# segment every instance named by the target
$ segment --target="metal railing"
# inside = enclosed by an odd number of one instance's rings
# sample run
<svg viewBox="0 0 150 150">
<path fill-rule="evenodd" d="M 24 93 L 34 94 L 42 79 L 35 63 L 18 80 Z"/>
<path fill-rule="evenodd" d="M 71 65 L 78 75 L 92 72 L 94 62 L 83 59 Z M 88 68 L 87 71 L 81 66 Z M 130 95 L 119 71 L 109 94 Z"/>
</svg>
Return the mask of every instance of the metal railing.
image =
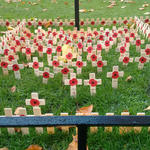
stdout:
<svg viewBox="0 0 150 150">
<path fill-rule="evenodd" d="M 77 126 L 78 130 L 78 150 L 86 150 L 87 138 L 87 131 L 88 127 L 93 126 L 138 126 L 150 126 L 150 116 L 29 116 L 25 116 L 15 117 L 17 116 L 10 117 L 0 116 L 0 127 L 41 127 L 60 126 Z"/>
</svg>

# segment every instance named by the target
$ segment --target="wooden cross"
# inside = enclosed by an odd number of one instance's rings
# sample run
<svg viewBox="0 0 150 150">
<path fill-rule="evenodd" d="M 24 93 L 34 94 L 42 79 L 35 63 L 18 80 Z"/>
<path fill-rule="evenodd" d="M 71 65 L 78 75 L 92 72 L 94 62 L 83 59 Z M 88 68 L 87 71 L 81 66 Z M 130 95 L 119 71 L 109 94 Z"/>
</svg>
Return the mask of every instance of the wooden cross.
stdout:
<svg viewBox="0 0 150 150">
<path fill-rule="evenodd" d="M 119 77 L 123 77 L 124 73 L 123 71 L 119 71 L 118 72 L 119 68 L 118 66 L 113 66 L 113 71 L 111 72 L 107 72 L 107 76 L 108 78 L 112 78 L 112 87 L 114 88 L 118 88 L 118 79 Z"/>
<path fill-rule="evenodd" d="M 39 68 L 42 67 L 43 67 L 43 62 L 38 62 L 38 57 L 33 57 L 33 62 L 29 63 L 29 67 L 34 69 L 34 74 L 37 76 L 39 76 Z"/>
<path fill-rule="evenodd" d="M 17 60 L 13 60 L 11 65 L 8 65 L 8 70 L 13 70 L 14 72 L 15 78 L 17 79 L 21 79 L 20 70 L 20 69 L 24 69 L 24 65 L 22 64 L 18 64 Z"/>
<path fill-rule="evenodd" d="M 136 57 L 135 60 L 135 62 L 139 62 L 138 67 L 138 69 L 143 69 L 145 63 L 149 62 L 150 60 L 149 56 L 148 55 L 147 56 L 145 52 L 141 52 L 141 56 L 140 57 Z"/>
<path fill-rule="evenodd" d="M 53 61 L 49 60 L 51 61 L 48 61 L 48 65 L 51 66 L 53 66 L 53 71 L 54 73 L 58 73 L 59 72 L 59 68 L 58 67 L 63 65 L 63 62 L 58 60 L 58 56 L 53 56 Z"/>
<path fill-rule="evenodd" d="M 35 52 L 34 48 L 30 47 L 26 47 L 28 48 L 24 48 L 21 50 L 23 51 L 21 52 L 26 54 L 26 57 L 27 61 L 30 61 L 31 59 L 32 52 L 33 54 Z"/>
<path fill-rule="evenodd" d="M 147 56 L 150 56 L 150 44 L 147 44 L 145 49 L 141 49 L 141 53 L 146 53 Z"/>
<path fill-rule="evenodd" d="M 77 84 L 78 85 L 82 85 L 82 79 L 76 79 L 76 73 L 70 73 L 70 79 L 65 79 L 65 83 L 63 84 L 68 85 L 70 85 L 70 95 L 74 97 L 76 97 L 76 92 L 77 94 L 76 89 Z"/>
<path fill-rule="evenodd" d="M 14 55 L 16 54 L 12 51 L 9 51 L 8 54 L 8 60 L 10 65 L 14 59 L 15 61 L 15 59 L 18 60 L 19 59 L 18 55 Z"/>
<path fill-rule="evenodd" d="M 127 66 L 129 62 L 133 62 L 133 58 L 131 58 L 129 57 L 129 53 L 125 53 L 125 54 L 119 57 L 119 62 L 123 62 L 124 63 L 122 64 Z"/>
<path fill-rule="evenodd" d="M 8 57 L 4 57 L 6 56 L 0 58 L 1 60 L 0 65 L 2 68 L 3 73 L 4 75 L 8 75 Z"/>
<path fill-rule="evenodd" d="M 97 65 L 97 72 L 102 72 L 102 68 L 103 66 L 107 66 L 107 61 L 103 61 L 102 58 L 102 56 L 98 56 L 97 59 L 97 61 L 92 62 L 92 66 L 96 67 Z"/>
<path fill-rule="evenodd" d="M 40 105 L 45 105 L 45 99 L 39 99 L 38 94 L 39 93 L 33 93 L 35 92 L 31 93 L 31 99 L 26 99 L 26 105 L 30 105 L 31 106 L 36 107 Z"/>
<path fill-rule="evenodd" d="M 139 52 L 140 52 L 141 48 L 141 44 L 144 44 L 145 41 L 140 39 L 140 37 L 135 39 L 137 40 L 133 43 L 136 44 L 136 51 Z"/>
<path fill-rule="evenodd" d="M 72 66 L 75 67 L 76 65 L 77 69 L 77 74 L 81 74 L 82 72 L 82 67 L 87 65 L 86 61 L 82 61 L 82 57 L 80 55 L 79 57 L 78 55 L 77 60 L 76 62 L 72 62 Z"/>
<path fill-rule="evenodd" d="M 91 95 L 97 94 L 96 93 L 96 87 L 97 85 L 101 85 L 102 84 L 102 80 L 100 79 L 95 79 L 95 73 L 90 73 L 89 76 L 89 80 L 84 80 L 84 84 L 85 86 L 89 85 L 90 87 L 90 91 Z"/>
<path fill-rule="evenodd" d="M 45 66 L 44 71 L 40 71 L 39 75 L 42 76 L 43 76 L 43 83 L 46 84 L 48 83 L 48 79 L 50 78 L 54 78 L 54 74 L 49 72 L 51 71 L 50 70 L 47 66 L 46 68 Z"/>
</svg>

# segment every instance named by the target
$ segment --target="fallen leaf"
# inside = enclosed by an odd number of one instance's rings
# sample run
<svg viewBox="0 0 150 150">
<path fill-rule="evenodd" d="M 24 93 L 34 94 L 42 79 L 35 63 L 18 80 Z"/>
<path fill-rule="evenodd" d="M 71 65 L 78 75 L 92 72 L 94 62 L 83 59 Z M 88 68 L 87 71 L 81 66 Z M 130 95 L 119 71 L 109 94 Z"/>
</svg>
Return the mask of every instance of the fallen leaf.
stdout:
<svg viewBox="0 0 150 150">
<path fill-rule="evenodd" d="M 86 114 L 87 113 L 91 113 L 93 109 L 93 105 L 91 105 L 89 106 L 80 108 L 75 111 L 78 113 L 82 113 Z"/>
<path fill-rule="evenodd" d="M 12 86 L 14 87 L 11 87 L 11 91 L 13 94 L 16 90 L 16 86 Z"/>
<path fill-rule="evenodd" d="M 79 12 L 84 13 L 88 12 L 87 9 L 80 9 Z"/>
<path fill-rule="evenodd" d="M 41 11 L 45 12 L 49 9 L 44 9 Z"/>
<path fill-rule="evenodd" d="M 43 148 L 38 145 L 31 145 L 25 150 L 43 150 L 41 149 Z"/>
<path fill-rule="evenodd" d="M 120 7 L 123 9 L 127 7 L 125 6 Z"/>
<path fill-rule="evenodd" d="M 39 4 L 37 3 L 31 3 L 32 6 Z"/>
<path fill-rule="evenodd" d="M 21 132 L 21 128 L 14 128 L 15 132 L 20 133 Z"/>
<path fill-rule="evenodd" d="M 144 10 L 144 8 L 139 8 L 139 10 Z"/>
<path fill-rule="evenodd" d="M 148 106 L 148 107 L 143 110 L 150 110 L 150 106 Z"/>
<path fill-rule="evenodd" d="M 16 115 L 20 115 L 19 109 L 24 108 L 22 107 L 17 107 L 14 113 Z"/>
<path fill-rule="evenodd" d="M 132 80 L 132 76 L 128 76 L 125 81 L 128 82 Z"/>
<path fill-rule="evenodd" d="M 93 12 L 94 10 L 95 9 L 92 9 L 88 10 L 88 12 Z"/>
<path fill-rule="evenodd" d="M 142 7 L 148 7 L 150 5 L 148 4 L 143 4 Z"/>
<path fill-rule="evenodd" d="M 143 14 L 145 15 L 150 15 L 150 12 L 146 12 L 146 13 Z"/>
<path fill-rule="evenodd" d="M 24 5 L 25 3 L 25 1 L 22 1 L 21 4 Z"/>
<path fill-rule="evenodd" d="M 22 63 L 24 67 L 29 67 L 29 64 L 27 63 L 23 63 L 25 62 Z"/>
<path fill-rule="evenodd" d="M 64 4 L 67 5 L 68 5 L 68 2 L 65 1 Z"/>
<path fill-rule="evenodd" d="M 8 148 L 4 147 L 2 148 L 0 148 L 0 150 L 8 150 Z"/>
<path fill-rule="evenodd" d="M 109 5 L 109 6 L 106 7 L 108 8 L 113 8 L 114 6 L 113 5 Z"/>
</svg>

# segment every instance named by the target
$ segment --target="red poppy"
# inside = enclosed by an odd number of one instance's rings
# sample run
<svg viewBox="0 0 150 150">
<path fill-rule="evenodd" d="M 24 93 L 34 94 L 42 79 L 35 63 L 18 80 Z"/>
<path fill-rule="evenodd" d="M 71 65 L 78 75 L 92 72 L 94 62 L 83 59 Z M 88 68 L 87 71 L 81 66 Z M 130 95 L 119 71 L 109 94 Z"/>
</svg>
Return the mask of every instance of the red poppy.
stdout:
<svg viewBox="0 0 150 150">
<path fill-rule="evenodd" d="M 2 68 L 7 68 L 8 67 L 8 63 L 6 62 L 1 62 L 1 64 L 0 64 Z"/>
<path fill-rule="evenodd" d="M 84 36 L 81 36 L 80 38 L 82 41 L 83 43 L 84 39 Z"/>
<path fill-rule="evenodd" d="M 52 40 L 48 40 L 48 44 L 49 44 L 53 45 L 53 41 Z"/>
<path fill-rule="evenodd" d="M 93 48 L 94 47 L 90 46 L 87 48 L 87 52 L 90 53 L 92 52 Z"/>
<path fill-rule="evenodd" d="M 97 50 L 102 50 L 102 45 L 101 44 L 97 44 Z"/>
<path fill-rule="evenodd" d="M 55 59 L 52 63 L 52 64 L 54 67 L 58 67 L 59 65 L 59 61 L 55 61 Z"/>
<path fill-rule="evenodd" d="M 54 37 L 58 34 L 55 32 L 52 33 Z"/>
<path fill-rule="evenodd" d="M 113 41 L 113 38 L 111 37 L 109 37 L 109 41 Z"/>
<path fill-rule="evenodd" d="M 8 55 L 9 49 L 5 49 L 4 51 L 4 55 Z"/>
<path fill-rule="evenodd" d="M 43 52 L 43 46 L 41 45 L 38 46 L 38 51 L 41 52 Z"/>
<path fill-rule="evenodd" d="M 51 22 L 50 20 L 49 23 L 52 27 L 53 23 L 52 20 Z"/>
<path fill-rule="evenodd" d="M 43 78 L 47 78 L 46 79 L 50 77 L 49 73 L 48 72 L 44 72 L 43 74 Z"/>
<path fill-rule="evenodd" d="M 129 22 L 126 20 L 124 20 L 123 23 L 126 24 Z"/>
<path fill-rule="evenodd" d="M 16 45 L 18 46 L 22 45 L 21 44 L 19 40 L 16 40 Z"/>
<path fill-rule="evenodd" d="M 18 71 L 19 70 L 19 66 L 16 64 L 15 64 L 12 66 L 13 70 L 14 71 Z"/>
<path fill-rule="evenodd" d="M 18 26 L 20 23 L 20 21 L 18 21 L 17 24 Z"/>
<path fill-rule="evenodd" d="M 130 42 L 129 37 L 125 37 L 126 42 L 129 43 Z"/>
<path fill-rule="evenodd" d="M 141 44 L 141 40 L 136 40 L 136 46 L 140 46 Z"/>
<path fill-rule="evenodd" d="M 30 102 L 31 106 L 39 106 L 40 104 L 39 100 L 35 99 L 31 99 Z"/>
<path fill-rule="evenodd" d="M 77 34 L 73 34 L 73 39 L 77 39 Z"/>
<path fill-rule="evenodd" d="M 113 24 L 116 25 L 117 23 L 116 19 L 115 21 L 114 19 Z"/>
<path fill-rule="evenodd" d="M 56 52 L 61 52 L 62 50 L 61 46 L 57 46 L 56 50 L 58 51 Z"/>
<path fill-rule="evenodd" d="M 47 48 L 47 49 L 46 53 L 50 55 L 51 53 L 52 55 L 52 49 L 51 48 Z"/>
<path fill-rule="evenodd" d="M 124 32 L 127 33 L 128 31 L 128 29 L 126 28 L 124 28 Z"/>
<path fill-rule="evenodd" d="M 63 24 L 63 22 L 61 22 L 60 21 L 59 26 L 62 26 Z"/>
<path fill-rule="evenodd" d="M 42 36 L 38 36 L 38 39 L 41 40 L 42 40 Z"/>
<path fill-rule="evenodd" d="M 13 50 L 14 54 L 16 52 L 15 47 L 12 47 L 9 49 Z"/>
<path fill-rule="evenodd" d="M 145 21 L 145 23 L 149 23 L 149 19 L 145 19 L 144 23 Z"/>
<path fill-rule="evenodd" d="M 92 61 L 96 61 L 97 59 L 97 57 L 94 53 L 92 56 L 91 54 L 91 59 Z"/>
<path fill-rule="evenodd" d="M 68 74 L 69 73 L 69 69 L 68 68 L 64 68 L 61 70 L 62 74 Z"/>
<path fill-rule="evenodd" d="M 105 41 L 105 45 L 106 47 L 110 46 L 110 42 L 109 41 Z"/>
<path fill-rule="evenodd" d="M 108 37 L 109 36 L 109 32 L 107 32 L 104 34 Z"/>
<path fill-rule="evenodd" d="M 42 22 L 40 20 L 38 23 L 39 26 L 42 26 Z"/>
<path fill-rule="evenodd" d="M 98 61 L 97 63 L 97 67 L 101 67 L 100 68 L 104 66 L 102 65 L 104 65 L 102 61 Z"/>
<path fill-rule="evenodd" d="M 33 66 L 31 66 L 35 69 L 38 69 L 39 67 L 39 63 L 37 62 L 33 62 Z"/>
<path fill-rule="evenodd" d="M 130 37 L 135 38 L 135 34 L 134 33 L 130 33 Z"/>
<path fill-rule="evenodd" d="M 68 53 L 66 56 L 67 59 L 70 60 L 71 60 L 73 56 L 72 53 Z"/>
<path fill-rule="evenodd" d="M 77 60 L 76 65 L 78 68 L 82 68 L 83 66 L 83 62 L 82 61 L 78 61 Z"/>
<path fill-rule="evenodd" d="M 97 86 L 97 80 L 93 79 L 90 79 L 89 82 L 89 84 L 93 87 Z"/>
<path fill-rule="evenodd" d="M 31 49 L 30 48 L 26 48 L 26 54 L 29 55 L 31 54 Z"/>
<path fill-rule="evenodd" d="M 120 53 L 125 53 L 126 51 L 125 47 L 121 46 L 123 47 L 120 47 Z"/>
<path fill-rule="evenodd" d="M 67 40 L 66 44 L 67 44 L 71 43 L 71 40 Z"/>
<path fill-rule="evenodd" d="M 9 61 L 11 61 L 15 59 L 13 55 L 9 55 L 8 58 Z"/>
<path fill-rule="evenodd" d="M 32 26 L 32 24 L 29 20 L 28 25 L 28 26 Z"/>
<path fill-rule="evenodd" d="M 20 37 L 21 42 L 22 41 L 25 41 L 25 37 Z"/>
<path fill-rule="evenodd" d="M 64 37 L 63 36 L 62 34 L 59 34 L 59 38 L 60 40 Z"/>
<path fill-rule="evenodd" d="M 104 25 L 105 23 L 105 21 L 101 21 L 101 25 Z"/>
<path fill-rule="evenodd" d="M 5 26 L 7 26 L 11 25 L 10 24 L 7 20 L 5 24 L 7 25 Z"/>
<path fill-rule="evenodd" d="M 74 26 L 74 22 L 72 20 L 70 23 L 70 26 Z"/>
<path fill-rule="evenodd" d="M 31 33 L 27 33 L 26 36 L 29 38 L 31 38 L 32 34 L 31 36 Z"/>
<path fill-rule="evenodd" d="M 80 24 L 82 27 L 84 25 L 84 21 L 81 21 Z"/>
<path fill-rule="evenodd" d="M 112 78 L 115 79 L 116 79 L 120 76 L 119 75 L 118 71 L 114 71 L 112 74 Z"/>
<path fill-rule="evenodd" d="M 78 46 L 79 49 L 82 49 L 83 47 L 82 43 L 80 41 L 77 46 Z"/>
<path fill-rule="evenodd" d="M 129 57 L 124 57 L 123 60 L 124 63 L 129 63 Z"/>
<path fill-rule="evenodd" d="M 97 36 L 98 34 L 98 32 L 96 31 L 94 31 L 94 35 Z"/>
<path fill-rule="evenodd" d="M 72 78 L 69 82 L 70 86 L 74 86 L 78 84 L 78 80 L 76 78 Z"/>
<path fill-rule="evenodd" d="M 140 57 L 139 61 L 142 63 L 144 63 L 148 60 L 146 58 L 142 56 L 143 57 Z"/>
<path fill-rule="evenodd" d="M 113 38 L 117 38 L 118 34 L 116 33 L 114 33 L 113 36 Z"/>
<path fill-rule="evenodd" d="M 148 48 L 146 49 L 145 50 L 146 55 L 150 55 L 150 48 Z"/>
<path fill-rule="evenodd" d="M 95 25 L 95 22 L 93 21 L 91 21 L 91 25 Z"/>
</svg>

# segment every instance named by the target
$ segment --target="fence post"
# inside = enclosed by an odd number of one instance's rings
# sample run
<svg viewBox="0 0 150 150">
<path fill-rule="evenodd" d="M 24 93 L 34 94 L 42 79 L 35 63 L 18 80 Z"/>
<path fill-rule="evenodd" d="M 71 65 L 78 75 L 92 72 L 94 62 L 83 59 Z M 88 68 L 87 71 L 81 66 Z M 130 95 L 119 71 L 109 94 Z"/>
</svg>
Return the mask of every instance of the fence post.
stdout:
<svg viewBox="0 0 150 150">
<path fill-rule="evenodd" d="M 82 126 L 78 126 L 78 150 L 86 150 L 87 140 L 87 128 L 89 127 L 82 125 L 84 126 L 80 125 Z"/>
<path fill-rule="evenodd" d="M 79 0 L 74 0 L 75 6 L 74 4 L 75 10 L 75 27 L 77 27 L 77 30 L 80 30 L 79 21 Z"/>
</svg>

